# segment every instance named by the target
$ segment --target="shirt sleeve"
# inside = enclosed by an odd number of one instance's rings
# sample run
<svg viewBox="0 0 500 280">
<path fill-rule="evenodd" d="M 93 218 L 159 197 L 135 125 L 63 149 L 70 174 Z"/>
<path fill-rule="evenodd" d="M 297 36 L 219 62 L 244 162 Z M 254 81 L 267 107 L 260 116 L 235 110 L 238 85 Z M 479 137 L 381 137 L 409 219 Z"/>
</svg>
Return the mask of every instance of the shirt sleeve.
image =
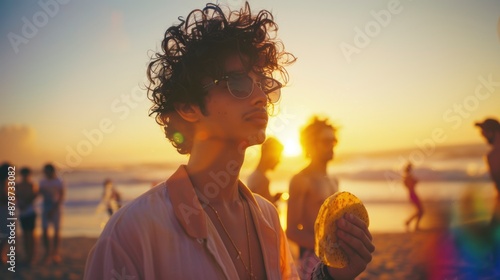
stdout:
<svg viewBox="0 0 500 280">
<path fill-rule="evenodd" d="M 134 263 L 124 249 L 120 245 L 120 244 L 113 239 L 109 238 L 102 238 L 104 239 L 99 239 L 95 246 L 91 250 L 87 259 L 84 275 L 84 280 L 107 279 L 142 279 Z"/>
<path fill-rule="evenodd" d="M 281 258 L 280 262 L 281 266 L 281 275 L 283 275 L 283 279 L 299 279 L 298 273 L 296 269 L 295 263 L 289 248 L 289 243 L 288 245 L 287 239 L 283 231 L 280 226 L 280 247 L 281 255 L 280 253 Z"/>
</svg>

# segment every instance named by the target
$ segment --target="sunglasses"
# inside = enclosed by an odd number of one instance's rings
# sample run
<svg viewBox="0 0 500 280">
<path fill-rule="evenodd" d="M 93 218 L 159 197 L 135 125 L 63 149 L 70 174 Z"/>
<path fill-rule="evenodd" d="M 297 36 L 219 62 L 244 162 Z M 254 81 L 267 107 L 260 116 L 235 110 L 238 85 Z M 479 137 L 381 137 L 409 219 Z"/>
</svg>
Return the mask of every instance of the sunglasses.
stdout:
<svg viewBox="0 0 500 280">
<path fill-rule="evenodd" d="M 227 86 L 229 91 L 232 96 L 238 99 L 244 99 L 249 97 L 253 92 L 255 84 L 266 94 L 270 103 L 275 103 L 279 101 L 281 93 L 282 84 L 275 79 L 263 76 L 259 82 L 254 82 L 253 79 L 246 74 L 238 73 L 223 76 L 219 79 L 215 79 L 211 82 L 203 87 L 204 90 L 207 90 L 214 86 L 218 85 L 222 81 L 227 81 Z"/>
</svg>

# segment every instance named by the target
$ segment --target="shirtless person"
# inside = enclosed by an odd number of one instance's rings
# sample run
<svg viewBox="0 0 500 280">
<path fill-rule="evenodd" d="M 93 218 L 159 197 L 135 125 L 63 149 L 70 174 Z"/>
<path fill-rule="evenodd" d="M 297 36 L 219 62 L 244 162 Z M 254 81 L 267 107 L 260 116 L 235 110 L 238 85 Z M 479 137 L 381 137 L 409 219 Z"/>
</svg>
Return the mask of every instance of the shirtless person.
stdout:
<svg viewBox="0 0 500 280">
<path fill-rule="evenodd" d="M 338 182 L 329 178 L 327 172 L 327 165 L 334 157 L 334 147 L 337 142 L 336 133 L 336 128 L 329 124 L 327 119 L 321 121 L 318 117 L 314 117 L 311 122 L 301 131 L 300 140 L 305 153 L 310 160 L 309 165 L 293 177 L 290 183 L 289 192 L 287 223 L 287 229 L 286 233 L 289 239 L 297 243 L 300 249 L 299 266 L 298 268 L 301 279 L 307 279 L 312 270 L 319 261 L 314 252 L 315 239 L 314 226 L 315 221 L 320 208 L 325 199 L 338 191 Z"/>
<path fill-rule="evenodd" d="M 261 145 L 261 157 L 257 167 L 248 178 L 247 184 L 251 191 L 260 195 L 269 201 L 276 205 L 276 203 L 281 197 L 282 193 L 276 193 L 275 195 L 271 195 L 270 190 L 270 179 L 266 176 L 266 172 L 275 168 L 280 161 L 283 149 L 283 146 L 276 138 L 270 137 Z"/>
</svg>

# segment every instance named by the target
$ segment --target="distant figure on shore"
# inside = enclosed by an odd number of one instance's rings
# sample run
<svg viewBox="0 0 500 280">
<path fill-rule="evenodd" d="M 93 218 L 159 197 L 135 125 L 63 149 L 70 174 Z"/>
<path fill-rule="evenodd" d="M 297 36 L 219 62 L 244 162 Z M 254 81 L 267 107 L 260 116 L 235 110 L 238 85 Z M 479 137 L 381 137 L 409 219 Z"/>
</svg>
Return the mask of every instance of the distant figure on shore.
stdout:
<svg viewBox="0 0 500 280">
<path fill-rule="evenodd" d="M 31 265 L 34 259 L 36 246 L 34 234 L 34 230 L 35 228 L 37 215 L 34 206 L 34 202 L 38 194 L 38 186 L 31 180 L 31 170 L 27 167 L 25 167 L 20 170 L 21 177 L 21 181 L 17 183 L 16 190 L 16 198 L 19 211 L 19 217 L 23 233 L 23 237 L 26 260 L 27 265 Z"/>
<path fill-rule="evenodd" d="M 415 226 L 415 231 L 420 230 L 419 225 L 424 212 L 422 204 L 415 190 L 416 185 L 418 182 L 417 178 L 412 174 L 413 165 L 409 162 L 406 166 L 404 172 L 402 179 L 403 179 L 404 186 L 408 189 L 410 201 L 416 208 L 416 213 L 411 216 L 408 219 L 405 223 L 408 230 L 412 221 L 416 219 Z"/>
<path fill-rule="evenodd" d="M 60 235 L 60 227 L 62 212 L 62 206 L 65 194 L 65 187 L 61 179 L 57 177 L 55 167 L 51 164 L 45 164 L 43 171 L 45 176 L 46 177 L 39 182 L 40 193 L 43 199 L 42 220 L 42 233 L 43 243 L 45 250 L 45 254 L 42 263 L 49 264 L 53 262 L 57 264 L 61 262 L 61 256 L 59 255 Z M 48 229 L 51 224 L 53 228 L 53 241 L 51 245 L 48 234 Z"/>
<path fill-rule="evenodd" d="M 494 211 L 491 222 L 491 224 L 496 226 L 500 226 L 500 124 L 497 119 L 489 118 L 481 122 L 476 123 L 475 126 L 481 128 L 481 133 L 488 143 L 492 148 L 486 156 L 486 160 L 489 170 L 491 178 L 494 184 L 497 191 L 496 201 Z"/>
<path fill-rule="evenodd" d="M 9 166 L 13 166 L 7 162 L 4 162 L 0 167 L 0 266 L 7 263 L 7 254 L 6 250 L 9 246 L 8 245 L 8 238 L 10 229 L 7 227 L 8 223 L 9 212 L 8 207 L 8 191 L 9 185 L 8 181 L 9 173 Z"/>
<path fill-rule="evenodd" d="M 320 208 L 326 198 L 338 191 L 338 181 L 330 179 L 327 173 L 327 165 L 334 157 L 334 148 L 337 142 L 336 132 L 336 128 L 329 123 L 328 119 L 322 120 L 315 116 L 310 123 L 301 131 L 300 138 L 303 149 L 310 161 L 309 165 L 293 177 L 290 183 L 287 218 L 287 228 L 286 233 L 288 238 L 296 243 L 300 249 L 298 268 L 301 279 L 308 279 L 315 265 L 320 261 L 314 251 L 315 239 L 314 224 Z"/>
<path fill-rule="evenodd" d="M 121 196 L 119 192 L 115 188 L 111 179 L 106 179 L 103 184 L 104 188 L 102 200 L 102 202 L 105 207 L 107 212 L 110 216 L 115 212 L 121 207 Z"/>
<path fill-rule="evenodd" d="M 270 180 L 266 177 L 266 172 L 275 168 L 280 161 L 284 147 L 276 138 L 270 137 L 261 145 L 261 157 L 259 162 L 254 172 L 248 177 L 247 185 L 253 192 L 258 194 L 274 204 L 279 200 L 282 194 L 281 192 L 274 195 L 271 195 L 269 188 L 270 184 Z"/>
<path fill-rule="evenodd" d="M 474 123 L 475 125 L 481 129 L 481 134 L 492 148 L 486 156 L 486 160 L 491 178 L 497 191 L 493 213 L 490 223 L 492 256 L 493 263 L 493 267 L 495 267 L 495 272 L 497 276 L 500 275 L 500 124 L 498 120 L 493 118 L 488 118 L 481 122 Z"/>
</svg>

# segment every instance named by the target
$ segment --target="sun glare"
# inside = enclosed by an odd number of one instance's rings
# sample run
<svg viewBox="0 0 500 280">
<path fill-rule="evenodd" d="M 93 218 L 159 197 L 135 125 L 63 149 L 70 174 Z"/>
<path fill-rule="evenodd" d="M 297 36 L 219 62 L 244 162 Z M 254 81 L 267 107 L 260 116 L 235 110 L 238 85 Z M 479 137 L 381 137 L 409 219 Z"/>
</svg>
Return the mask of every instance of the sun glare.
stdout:
<svg viewBox="0 0 500 280">
<path fill-rule="evenodd" d="M 284 148 L 284 152 L 283 152 L 285 156 L 297 156 L 301 154 L 302 150 L 299 142 L 294 139 L 287 139 L 283 142 Z"/>
</svg>

